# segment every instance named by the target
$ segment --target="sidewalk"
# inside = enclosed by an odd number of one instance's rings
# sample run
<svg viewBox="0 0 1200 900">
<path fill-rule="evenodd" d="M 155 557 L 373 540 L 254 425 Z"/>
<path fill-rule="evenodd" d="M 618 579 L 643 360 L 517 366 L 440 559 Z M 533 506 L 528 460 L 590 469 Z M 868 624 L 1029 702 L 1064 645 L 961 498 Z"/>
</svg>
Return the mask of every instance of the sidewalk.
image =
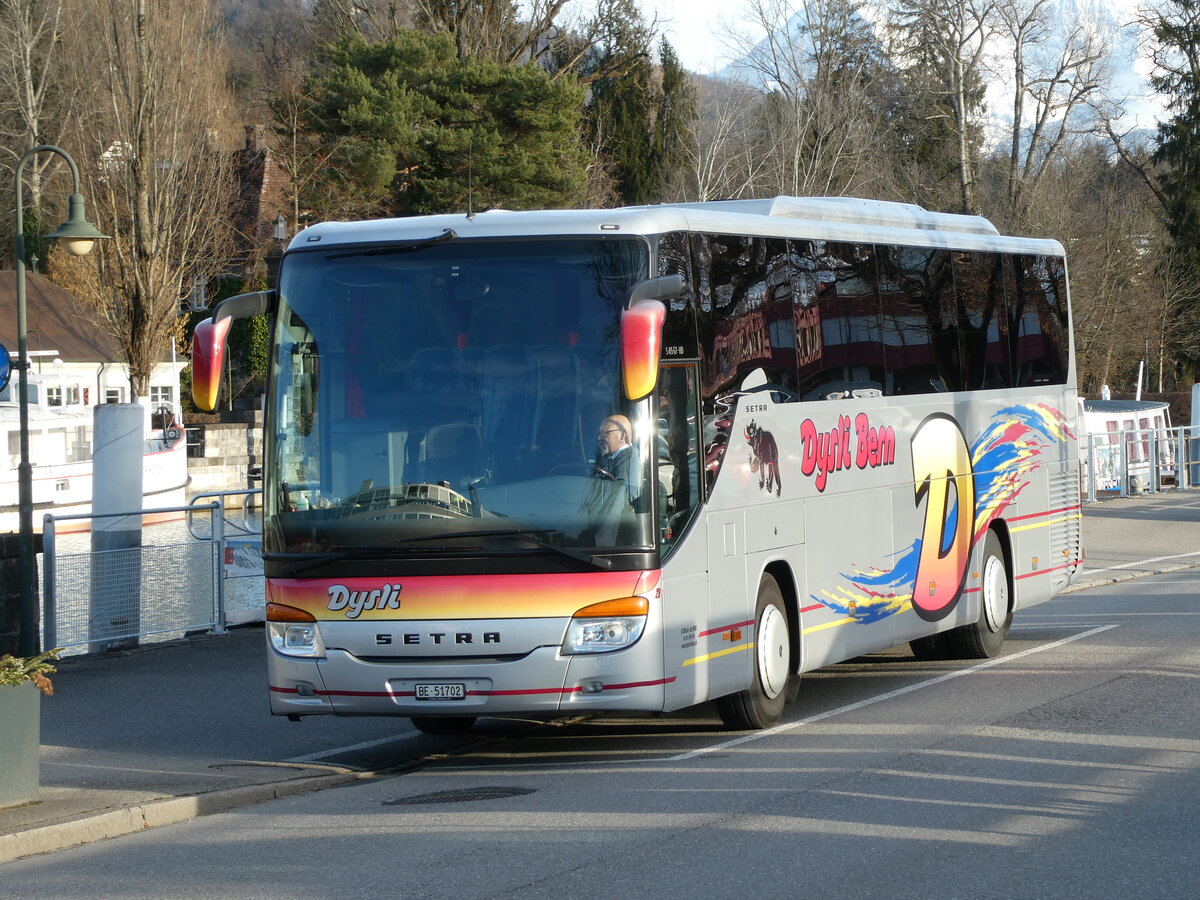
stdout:
<svg viewBox="0 0 1200 900">
<path fill-rule="evenodd" d="M 265 664 L 262 627 L 247 627 L 221 637 L 206 637 L 100 657 L 65 659 L 55 680 L 56 695 L 42 702 L 41 794 L 38 802 L 0 810 L 0 863 L 239 806 L 372 777 L 372 773 L 325 762 L 347 754 L 327 750 L 389 743 L 408 727 L 406 720 L 312 718 L 298 724 L 268 715 L 265 691 Z M 1083 532 L 1087 558 L 1083 582 L 1072 590 L 1200 564 L 1200 490 L 1102 501 L 1085 506 Z M 438 749 L 437 739 L 413 736 L 412 757 Z"/>
</svg>

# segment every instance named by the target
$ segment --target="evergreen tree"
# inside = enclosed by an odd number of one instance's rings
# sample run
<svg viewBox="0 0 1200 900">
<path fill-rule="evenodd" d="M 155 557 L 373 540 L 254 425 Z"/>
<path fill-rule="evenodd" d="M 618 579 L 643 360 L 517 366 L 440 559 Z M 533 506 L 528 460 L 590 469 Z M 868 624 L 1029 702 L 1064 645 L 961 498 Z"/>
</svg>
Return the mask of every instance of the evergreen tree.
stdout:
<svg viewBox="0 0 1200 900">
<path fill-rule="evenodd" d="M 1158 71 L 1151 77 L 1151 85 L 1167 98 L 1167 106 L 1173 116 L 1158 126 L 1157 148 L 1152 160 L 1159 166 L 1156 192 L 1163 206 L 1167 228 L 1176 248 L 1176 265 L 1187 266 L 1191 272 L 1200 271 L 1200 8 L 1191 0 L 1165 0 L 1152 22 L 1155 41 L 1154 56 Z"/>
<path fill-rule="evenodd" d="M 679 176 L 695 153 L 697 119 L 698 115 L 696 90 L 688 73 L 682 66 L 672 46 L 664 39 L 660 44 L 659 55 L 661 82 L 654 136 L 654 155 L 658 173 L 658 201 L 697 199 L 693 196 L 666 196 L 672 183 L 681 183 Z"/>
<path fill-rule="evenodd" d="M 633 0 L 617 0 L 609 4 L 601 35 L 582 67 L 584 77 L 590 80 L 590 100 L 586 113 L 586 126 L 591 147 L 610 161 L 618 202 L 625 204 L 641 204 L 657 199 L 659 180 L 654 163 L 654 129 L 657 93 L 656 73 L 650 58 L 651 34 Z M 610 65 L 615 58 L 627 61 L 615 72 Z"/>
<path fill-rule="evenodd" d="M 957 182 L 956 212 L 977 213 L 976 177 L 982 134 L 980 121 L 985 87 L 983 63 L 984 50 L 994 26 L 990 0 L 898 0 L 891 23 L 910 99 L 904 103 L 904 120 L 912 126 L 912 148 L 923 155 L 917 162 L 932 162 L 935 172 L 948 166 Z"/>
<path fill-rule="evenodd" d="M 333 197 L 340 198 L 340 214 L 422 214 L 497 207 L 526 208 L 573 206 L 582 200 L 586 179 L 586 157 L 578 134 L 583 90 L 572 76 L 554 78 L 535 65 L 510 66 L 483 59 L 458 59 L 453 36 L 402 30 L 386 42 L 368 43 L 354 34 L 327 49 L 328 69 L 308 80 L 301 127 L 323 149 L 326 162 L 320 178 L 313 181 L 308 202 L 324 215 Z"/>
</svg>

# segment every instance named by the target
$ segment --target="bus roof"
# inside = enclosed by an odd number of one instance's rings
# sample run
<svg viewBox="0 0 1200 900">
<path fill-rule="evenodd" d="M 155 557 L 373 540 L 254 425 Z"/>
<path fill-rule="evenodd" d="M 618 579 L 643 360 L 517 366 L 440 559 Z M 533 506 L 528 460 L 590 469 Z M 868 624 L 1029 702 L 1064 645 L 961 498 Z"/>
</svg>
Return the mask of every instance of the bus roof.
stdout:
<svg viewBox="0 0 1200 900">
<path fill-rule="evenodd" d="M 1002 236 L 987 218 L 931 212 L 913 204 L 852 198 L 803 198 L 780 196 L 771 199 L 713 201 L 606 209 L 511 211 L 493 210 L 469 216 L 458 214 L 343 222 L 326 222 L 304 229 L 292 239 L 289 250 L 424 239 L 437 236 L 451 228 L 459 238 L 609 235 L 649 235 L 672 231 L 688 231 L 766 237 L 827 240 L 997 252 L 1063 255 L 1062 245 L 1055 240 Z"/>
</svg>

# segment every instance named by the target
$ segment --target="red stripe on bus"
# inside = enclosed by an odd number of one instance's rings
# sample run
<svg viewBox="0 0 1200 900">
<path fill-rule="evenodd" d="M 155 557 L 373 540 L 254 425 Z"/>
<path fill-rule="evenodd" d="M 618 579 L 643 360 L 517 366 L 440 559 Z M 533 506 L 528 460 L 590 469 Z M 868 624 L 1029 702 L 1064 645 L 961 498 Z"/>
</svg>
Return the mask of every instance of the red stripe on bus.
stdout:
<svg viewBox="0 0 1200 900">
<path fill-rule="evenodd" d="M 1019 575 L 1015 576 L 1016 580 L 1020 580 L 1041 575 L 1048 574 L 1052 572 L 1082 564 L 1084 561 L 1082 558 L 1077 560 L 1065 563 L 1058 566 Z"/>
<path fill-rule="evenodd" d="M 754 619 L 747 621 L 719 626 L 699 633 L 697 637 L 704 637 L 713 634 L 731 630 L 737 628 L 748 627 L 754 625 Z"/>
<path fill-rule="evenodd" d="M 513 696 L 551 694 L 568 694 L 580 692 L 583 688 L 577 686 L 573 687 L 504 690 L 492 691 L 468 691 L 467 696 Z M 414 697 L 416 692 L 341 691 L 313 690 L 314 695 L 344 697 Z M 603 685 L 604 690 L 620 690 L 643 687 L 657 686 L 672 683 L 676 680 L 676 675 L 661 679 L 641 682 Z M 290 694 L 298 693 L 295 688 L 288 688 L 271 685 L 269 689 L 274 692 Z"/>
<path fill-rule="evenodd" d="M 1080 505 L 1073 506 L 1041 512 L 1027 514 L 1022 516 L 1008 517 L 1006 521 L 1011 522 L 1015 522 L 1068 512 L 1075 512 L 1081 509 Z"/>
</svg>

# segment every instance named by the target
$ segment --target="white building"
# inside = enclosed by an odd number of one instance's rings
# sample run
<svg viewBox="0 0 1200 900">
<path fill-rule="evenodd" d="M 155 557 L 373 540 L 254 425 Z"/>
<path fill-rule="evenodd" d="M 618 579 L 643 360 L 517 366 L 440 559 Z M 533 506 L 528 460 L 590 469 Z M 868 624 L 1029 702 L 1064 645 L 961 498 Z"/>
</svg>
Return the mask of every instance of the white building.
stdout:
<svg viewBox="0 0 1200 900">
<path fill-rule="evenodd" d="M 27 273 L 26 284 L 28 347 L 32 375 L 37 376 L 36 395 L 29 398 L 38 405 L 54 408 L 84 408 L 110 402 L 147 402 L 142 398 L 132 397 L 128 366 L 119 361 L 109 339 L 70 294 L 41 276 Z M 172 410 L 174 420 L 181 421 L 179 374 L 188 361 L 174 358 L 173 347 L 163 347 L 163 361 L 155 367 L 150 380 L 148 413 L 154 413 L 164 406 Z M 9 350 L 14 366 L 12 383 L 0 396 L 0 400 L 15 399 L 17 339 L 15 273 L 11 270 L 0 271 L 0 342 Z"/>
</svg>

